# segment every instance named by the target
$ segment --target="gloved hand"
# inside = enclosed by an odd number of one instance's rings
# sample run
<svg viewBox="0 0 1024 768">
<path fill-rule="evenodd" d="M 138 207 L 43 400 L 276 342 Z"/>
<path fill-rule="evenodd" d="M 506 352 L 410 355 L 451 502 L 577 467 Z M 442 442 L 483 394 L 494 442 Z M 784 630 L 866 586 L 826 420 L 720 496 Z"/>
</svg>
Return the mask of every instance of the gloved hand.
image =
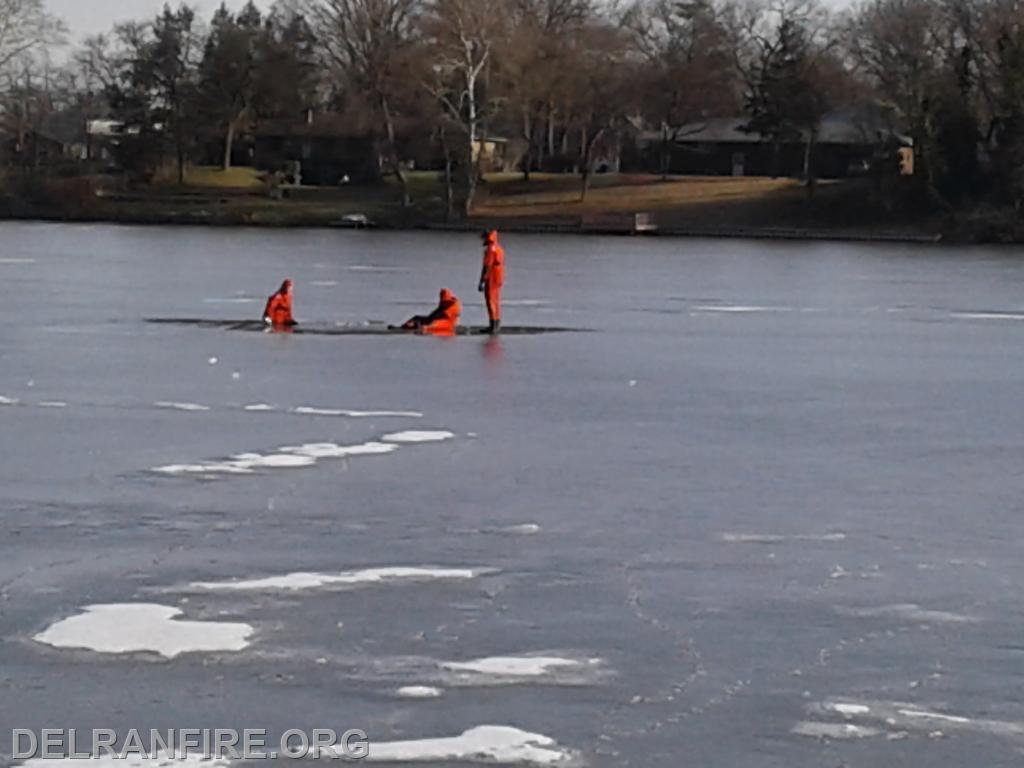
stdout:
<svg viewBox="0 0 1024 768">
<path fill-rule="evenodd" d="M 272 321 L 270 317 L 268 316 L 264 316 L 263 319 L 264 324 L 269 325 L 267 326 L 272 325 Z"/>
<path fill-rule="evenodd" d="M 485 281 L 481 280 L 478 287 L 478 291 L 482 293 L 486 290 L 486 285 Z"/>
</svg>

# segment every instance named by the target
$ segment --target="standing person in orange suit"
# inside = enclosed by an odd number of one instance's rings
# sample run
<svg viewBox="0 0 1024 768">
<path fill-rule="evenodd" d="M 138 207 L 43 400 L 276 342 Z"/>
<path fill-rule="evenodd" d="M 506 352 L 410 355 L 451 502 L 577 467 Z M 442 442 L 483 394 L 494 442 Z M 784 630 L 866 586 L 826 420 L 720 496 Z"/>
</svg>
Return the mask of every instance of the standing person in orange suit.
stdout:
<svg viewBox="0 0 1024 768">
<path fill-rule="evenodd" d="M 276 328 L 285 328 L 297 325 L 292 313 L 293 285 L 291 279 L 285 279 L 279 291 L 268 298 L 263 317 L 264 322 Z"/>
<path fill-rule="evenodd" d="M 484 251 L 483 266 L 478 290 L 484 294 L 490 323 L 490 334 L 495 335 L 500 332 L 501 320 L 501 291 L 504 283 L 505 273 L 505 253 L 498 241 L 498 231 L 488 231 L 483 234 Z"/>
<path fill-rule="evenodd" d="M 441 290 L 439 306 L 427 316 L 415 316 L 401 326 L 401 330 L 408 330 L 435 335 L 455 335 L 462 310 L 461 301 L 447 288 Z"/>
</svg>

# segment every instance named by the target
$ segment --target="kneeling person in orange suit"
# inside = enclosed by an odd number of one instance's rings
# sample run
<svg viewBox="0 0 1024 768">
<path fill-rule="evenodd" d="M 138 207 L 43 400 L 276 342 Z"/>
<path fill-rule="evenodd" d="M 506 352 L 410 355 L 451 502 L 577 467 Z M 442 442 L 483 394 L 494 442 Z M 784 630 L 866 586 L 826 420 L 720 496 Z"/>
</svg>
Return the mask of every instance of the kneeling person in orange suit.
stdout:
<svg viewBox="0 0 1024 768">
<path fill-rule="evenodd" d="M 298 324 L 293 317 L 292 310 L 293 284 L 290 279 L 284 281 L 279 291 L 269 297 L 263 315 L 263 319 L 266 324 L 276 327 L 291 327 Z"/>
<path fill-rule="evenodd" d="M 437 308 L 427 316 L 414 316 L 401 326 L 401 330 L 415 331 L 423 333 L 439 335 L 454 335 L 457 329 L 462 309 L 461 301 L 448 289 L 443 289 L 440 293 L 440 302 Z"/>
</svg>

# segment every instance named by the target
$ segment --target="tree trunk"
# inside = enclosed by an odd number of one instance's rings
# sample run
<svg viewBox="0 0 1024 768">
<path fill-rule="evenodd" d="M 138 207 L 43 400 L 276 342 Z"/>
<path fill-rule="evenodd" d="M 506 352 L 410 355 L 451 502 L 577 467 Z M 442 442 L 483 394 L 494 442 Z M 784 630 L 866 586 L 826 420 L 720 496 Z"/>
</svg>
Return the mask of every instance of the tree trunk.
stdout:
<svg viewBox="0 0 1024 768">
<path fill-rule="evenodd" d="M 408 180 L 401 166 L 397 148 L 396 133 L 388 99 L 386 95 L 380 93 L 378 95 L 387 138 L 388 146 L 387 152 L 392 172 L 398 181 L 401 189 L 401 204 L 403 208 L 408 208 L 411 204 L 411 196 L 409 190 Z"/>
<path fill-rule="evenodd" d="M 530 182 L 530 176 L 533 144 L 532 117 L 527 109 L 523 111 L 523 137 L 525 144 L 525 149 L 524 156 L 522 160 L 522 166 L 523 182 Z"/>
<path fill-rule="evenodd" d="M 584 146 L 581 173 L 582 177 L 580 203 L 585 202 L 590 186 L 593 174 L 593 159 L 594 150 L 600 140 L 605 132 L 604 128 L 594 132 Z"/>
<path fill-rule="evenodd" d="M 815 189 L 816 180 L 813 167 L 813 155 L 816 133 L 816 129 L 812 129 L 808 133 L 805 149 L 803 168 L 803 174 L 806 186 L 808 198 L 813 198 Z"/>
<path fill-rule="evenodd" d="M 660 168 L 662 177 L 662 181 L 668 182 L 669 170 L 671 159 L 670 138 L 667 124 L 662 129 L 662 149 L 660 163 Z"/>
<path fill-rule="evenodd" d="M 452 220 L 454 212 L 454 190 L 452 168 L 452 155 L 450 146 L 447 139 L 446 131 L 442 128 L 440 132 L 440 139 L 444 160 L 444 175 L 446 199 L 446 210 L 445 219 L 447 223 Z"/>
<path fill-rule="evenodd" d="M 548 156 L 551 157 L 555 155 L 555 122 L 554 118 L 555 110 L 553 102 L 549 102 L 547 112 L 547 127 L 546 125 Z"/>
<path fill-rule="evenodd" d="M 223 163 L 223 168 L 226 172 L 232 168 L 232 155 L 236 129 L 234 120 L 229 120 L 225 138 L 225 149 Z"/>
<path fill-rule="evenodd" d="M 465 179 L 465 198 L 463 204 L 463 216 L 468 219 L 471 215 L 475 198 L 478 176 L 478 169 L 473 157 L 473 146 L 472 142 L 467 148 L 465 160 L 463 164 Z"/>
<path fill-rule="evenodd" d="M 176 146 L 178 183 L 179 187 L 184 185 L 185 177 L 185 159 L 184 142 L 180 125 L 176 131 L 176 136 L 175 140 Z"/>
</svg>

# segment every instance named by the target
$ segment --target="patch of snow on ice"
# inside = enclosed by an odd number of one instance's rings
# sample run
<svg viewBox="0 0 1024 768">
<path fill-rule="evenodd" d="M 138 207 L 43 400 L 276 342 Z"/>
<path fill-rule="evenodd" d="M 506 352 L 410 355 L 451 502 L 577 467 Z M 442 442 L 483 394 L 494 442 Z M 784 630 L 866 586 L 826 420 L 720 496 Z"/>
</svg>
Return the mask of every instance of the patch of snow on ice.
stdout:
<svg viewBox="0 0 1024 768">
<path fill-rule="evenodd" d="M 828 703 L 824 707 L 831 711 L 847 716 L 865 715 L 870 713 L 870 707 L 865 705 L 845 703 Z"/>
<path fill-rule="evenodd" d="M 846 540 L 846 535 L 842 533 L 787 535 L 767 534 L 726 533 L 721 535 L 721 541 L 733 543 L 775 544 L 789 541 L 818 542 L 838 542 Z"/>
<path fill-rule="evenodd" d="M 792 732 L 797 735 L 822 739 L 845 740 L 875 737 L 881 735 L 881 731 L 877 729 L 845 723 L 841 724 L 804 721 L 799 723 L 794 727 Z"/>
<path fill-rule="evenodd" d="M 952 317 L 960 319 L 1000 320 L 1024 320 L 1024 314 L 987 312 L 962 312 L 958 313 L 952 313 Z"/>
<path fill-rule="evenodd" d="M 385 442 L 394 443 L 415 443 L 438 442 L 449 440 L 455 438 L 455 434 L 447 431 L 405 431 L 386 435 L 380 439 Z"/>
<path fill-rule="evenodd" d="M 333 443 L 313 443 L 300 446 L 291 446 L 280 449 L 282 453 L 292 454 L 313 459 L 330 458 L 345 458 L 350 456 L 379 455 L 391 453 L 397 450 L 398 446 L 391 444 L 369 442 L 364 444 L 352 445 L 341 445 Z"/>
<path fill-rule="evenodd" d="M 398 697 L 416 699 L 431 699 L 440 697 L 444 694 L 441 689 L 435 687 L 425 686 L 408 686 L 398 689 L 397 693 Z"/>
<path fill-rule="evenodd" d="M 575 670 L 587 666 L 587 662 L 559 657 L 520 657 L 497 657 L 485 658 L 467 662 L 446 662 L 441 664 L 442 668 L 448 671 L 500 677 L 540 677 L 551 674 L 563 669 Z M 588 664 L 598 664 L 600 660 L 593 659 Z"/>
<path fill-rule="evenodd" d="M 84 758 L 46 758 L 42 757 L 32 758 L 19 764 L 20 768 L 81 768 L 85 765 L 89 768 L 226 768 L 232 764 L 228 758 L 211 757 L 195 754 L 190 750 L 178 750 L 173 754 L 161 751 L 151 755 L 134 754 L 128 750 L 123 750 L 124 754 L 103 754 L 96 757 Z"/>
<path fill-rule="evenodd" d="M 552 738 L 513 727 L 486 725 L 471 729 L 456 737 L 372 743 L 365 761 L 381 763 L 409 763 L 467 762 L 506 765 L 564 766 L 574 763 L 574 755 L 559 745 Z"/>
<path fill-rule="evenodd" d="M 923 623 L 974 623 L 975 618 L 965 615 L 944 611 L 924 609 L 915 604 L 898 604 L 871 608 L 838 608 L 841 614 L 862 618 L 888 618 L 901 619 Z"/>
<path fill-rule="evenodd" d="M 790 307 L 745 306 L 741 305 L 702 305 L 693 307 L 693 311 L 701 312 L 738 313 L 738 314 L 751 313 L 774 312 L 791 312 L 795 310 Z"/>
<path fill-rule="evenodd" d="M 373 411 L 367 411 L 344 409 L 330 409 L 301 406 L 296 408 L 292 412 L 298 415 L 327 416 L 334 417 L 363 418 L 423 418 L 423 413 L 412 411 L 389 411 L 385 410 Z"/>
<path fill-rule="evenodd" d="M 385 584 L 409 582 L 423 582 L 435 580 L 469 580 L 477 577 L 482 572 L 472 569 L 462 568 L 402 567 L 386 567 L 336 573 L 301 572 L 275 577 L 244 581 L 218 582 L 199 582 L 191 584 L 191 588 L 212 591 L 300 591 L 335 586 L 355 586 L 371 584 Z"/>
<path fill-rule="evenodd" d="M 155 407 L 165 409 L 177 410 L 189 412 L 205 412 L 211 409 L 207 406 L 191 403 L 185 403 L 163 401 L 155 403 Z"/>
<path fill-rule="evenodd" d="M 940 721 L 956 724 L 970 724 L 972 721 L 968 718 L 937 713 L 919 710 L 904 709 L 900 709 L 898 713 L 906 717 Z"/>
<path fill-rule="evenodd" d="M 184 653 L 203 652 L 241 651 L 248 646 L 254 630 L 249 624 L 175 620 L 183 612 L 178 608 L 155 604 L 109 604 L 87 606 L 83 613 L 57 622 L 33 638 L 37 642 L 57 648 L 93 650 L 100 653 L 119 654 L 138 652 L 155 652 L 170 660 Z"/>
</svg>

